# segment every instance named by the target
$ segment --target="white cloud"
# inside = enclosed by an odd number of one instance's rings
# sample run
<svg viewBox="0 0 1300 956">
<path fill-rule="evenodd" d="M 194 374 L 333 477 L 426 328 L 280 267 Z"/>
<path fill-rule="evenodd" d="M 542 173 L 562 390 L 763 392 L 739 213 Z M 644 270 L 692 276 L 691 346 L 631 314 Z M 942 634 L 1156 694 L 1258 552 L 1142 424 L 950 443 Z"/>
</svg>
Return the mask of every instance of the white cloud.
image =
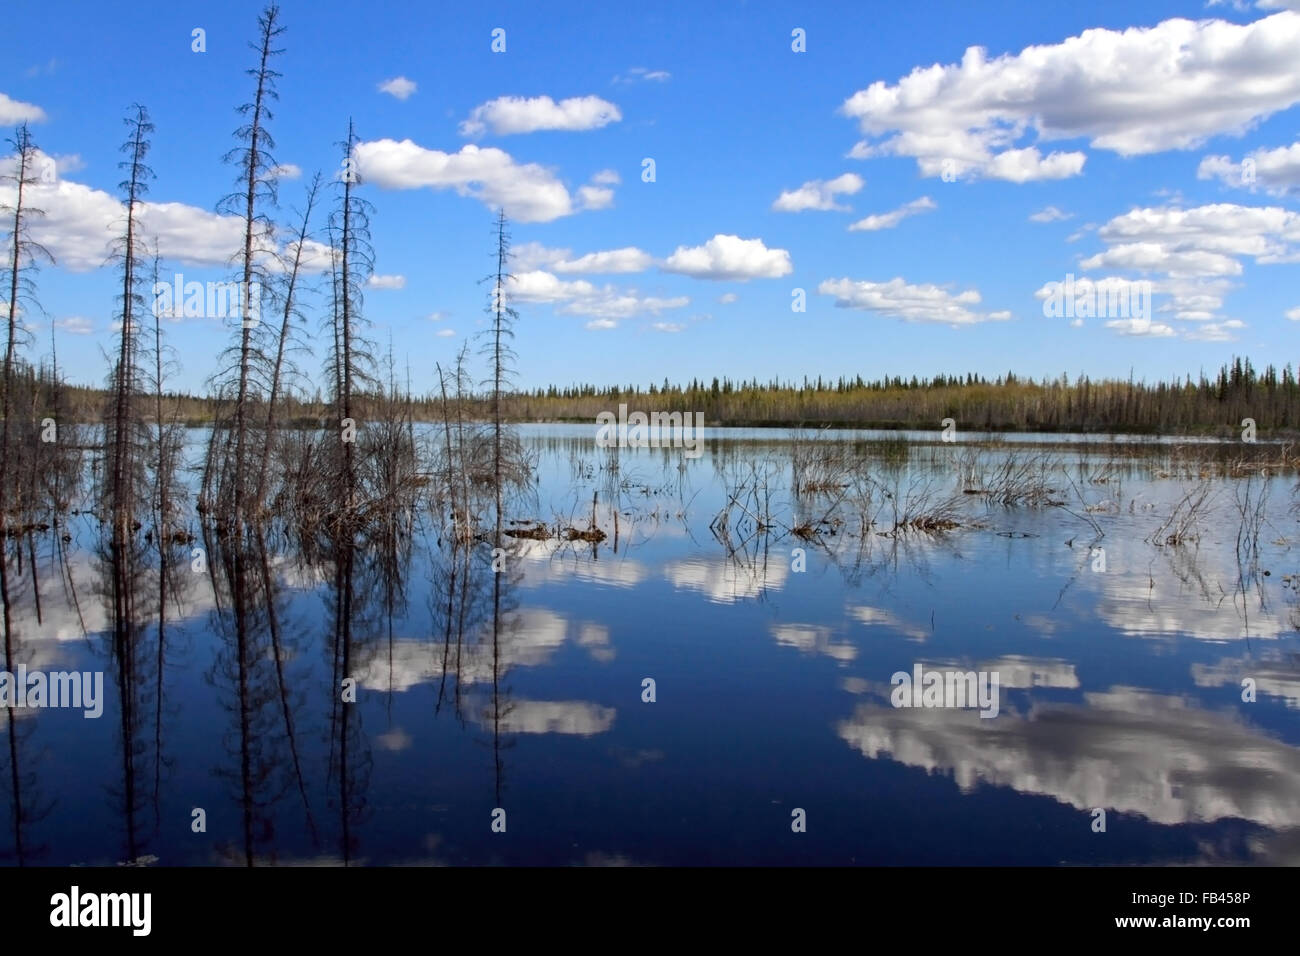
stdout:
<svg viewBox="0 0 1300 956">
<path fill-rule="evenodd" d="M 1140 318 L 1131 318 L 1127 319 L 1116 319 L 1105 322 L 1105 327 L 1113 329 L 1126 336 L 1143 337 L 1170 337 L 1176 334 L 1174 329 L 1168 325 L 1154 322 L 1150 319 Z"/>
<path fill-rule="evenodd" d="M 44 111 L 36 105 L 12 99 L 4 93 L 0 93 L 0 125 L 16 125 L 26 122 L 44 122 L 47 117 Z"/>
<path fill-rule="evenodd" d="M 645 271 L 653 264 L 653 258 L 647 253 L 635 247 L 627 247 L 619 249 L 589 253 L 573 261 L 563 257 L 553 263 L 554 271 L 559 273 L 612 274 L 634 273 Z"/>
<path fill-rule="evenodd" d="M 1246 324 L 1240 320 L 1231 319 L 1220 323 L 1207 323 L 1198 326 L 1185 333 L 1184 337 L 1188 340 L 1214 342 L 1229 342 L 1237 340 L 1236 331 L 1245 328 Z"/>
<path fill-rule="evenodd" d="M 299 178 L 301 175 L 301 168 L 295 164 L 279 164 L 272 168 L 269 173 L 273 178 L 290 180 Z"/>
<path fill-rule="evenodd" d="M 632 67 L 626 73 L 615 76 L 612 81 L 617 84 L 629 84 L 641 81 L 656 82 L 665 82 L 671 78 L 671 73 L 663 70 L 652 70 L 642 67 Z"/>
<path fill-rule="evenodd" d="M 666 333 L 677 333 L 682 331 L 687 327 L 681 323 L 659 322 L 654 322 L 651 327 L 656 331 Z"/>
<path fill-rule="evenodd" d="M 435 336 L 446 338 L 454 337 L 456 333 L 453 329 L 447 328 L 443 328 L 436 331 Z"/>
<path fill-rule="evenodd" d="M 981 170 L 981 175 L 986 178 L 1017 183 L 1070 178 L 1079 175 L 1082 171 L 1086 158 L 1081 152 L 1054 152 L 1045 157 L 1034 147 L 1020 149 L 1008 149 L 994 156 Z"/>
<path fill-rule="evenodd" d="M 689 304 L 689 298 L 684 296 L 674 297 L 642 296 L 634 289 L 621 289 L 611 285 L 597 286 L 585 280 L 563 280 L 547 270 L 534 270 L 519 273 L 509 282 L 508 295 L 514 301 L 552 304 L 560 314 L 588 316 L 611 324 L 591 323 L 588 328 L 613 328 L 613 320 L 629 318 L 643 314 L 656 315 L 665 310 L 679 308 Z"/>
<path fill-rule="evenodd" d="M 865 180 L 853 173 L 846 173 L 831 180 L 814 180 L 806 182 L 796 190 L 783 191 L 771 206 L 774 211 L 797 212 L 806 210 L 845 211 L 849 208 L 837 204 L 834 197 L 839 194 L 852 195 L 861 190 Z"/>
<path fill-rule="evenodd" d="M 735 292 L 729 292 L 720 296 L 718 300 L 720 304 L 731 304 L 737 301 L 739 297 Z"/>
<path fill-rule="evenodd" d="M 793 270 L 788 251 L 783 249 L 768 249 L 761 239 L 742 239 L 734 235 L 718 234 L 701 246 L 691 247 L 680 246 L 662 265 L 665 271 L 683 274 L 696 278 L 721 280 L 728 279 L 743 281 L 754 278 L 776 278 L 790 274 Z"/>
<path fill-rule="evenodd" d="M 587 210 L 598 210 L 607 208 L 612 205 L 614 194 L 613 190 L 606 187 L 587 185 L 578 188 L 578 197 L 580 207 Z"/>
<path fill-rule="evenodd" d="M 54 322 L 54 328 L 76 335 L 89 335 L 94 333 L 93 324 L 90 319 L 80 316 L 71 316 Z"/>
<path fill-rule="evenodd" d="M 1299 307 L 1288 310 L 1285 314 L 1288 319 L 1295 321 L 1300 321 L 1300 307 Z"/>
<path fill-rule="evenodd" d="M 37 176 L 47 184 L 84 169 L 87 165 L 79 154 L 51 155 L 37 149 L 33 166 Z M 13 174 L 15 165 L 12 156 L 0 160 L 0 165 L 7 174 Z"/>
<path fill-rule="evenodd" d="M 513 245 L 511 251 L 511 270 L 525 272 L 550 267 L 555 263 L 570 257 L 573 250 L 548 247 L 537 241 L 531 241 Z"/>
<path fill-rule="evenodd" d="M 1081 261 L 1083 269 L 1112 268 L 1125 269 L 1154 275 L 1153 291 L 1171 299 L 1158 310 L 1181 320 L 1196 322 L 1217 321 L 1232 278 L 1241 275 L 1245 258 L 1264 265 L 1300 261 L 1300 214 L 1278 207 L 1257 207 L 1220 203 L 1185 209 L 1175 206 L 1136 208 L 1107 222 L 1097 233 L 1108 248 Z M 1212 331 L 1183 331 L 1190 339 L 1218 335 L 1225 342 L 1232 328 L 1221 321 Z M 1149 328 L 1115 326 L 1127 334 L 1167 335 L 1168 326 L 1158 324 Z"/>
<path fill-rule="evenodd" d="M 586 323 L 585 328 L 589 330 L 606 330 L 615 328 L 617 324 L 615 321 L 608 319 L 596 319 Z"/>
<path fill-rule="evenodd" d="M 1215 252 L 1196 249 L 1174 250 L 1158 242 L 1138 242 L 1122 244 L 1083 260 L 1081 264 L 1084 269 L 1115 268 L 1128 269 L 1146 272 L 1162 272 L 1176 278 L 1183 278 L 1210 275 L 1239 275 L 1243 267 L 1235 258 Z"/>
<path fill-rule="evenodd" d="M 1226 186 L 1252 189 L 1259 188 L 1276 195 L 1282 195 L 1296 190 L 1300 185 L 1300 141 L 1289 146 L 1256 150 L 1248 154 L 1241 163 L 1235 163 L 1226 155 L 1208 156 L 1202 159 L 1197 171 L 1197 179 L 1218 179 Z"/>
<path fill-rule="evenodd" d="M 622 116 L 617 106 L 597 96 L 573 97 L 556 102 L 549 96 L 531 97 L 503 96 L 476 107 L 460 126 L 461 136 L 478 136 L 489 130 L 497 136 L 527 133 L 545 130 L 580 131 L 596 129 L 621 120 Z"/>
<path fill-rule="evenodd" d="M 898 208 L 888 213 L 869 216 L 852 224 L 848 227 L 850 231 L 876 231 L 896 227 L 903 219 L 916 214 L 937 208 L 937 204 L 928 197 L 922 197 Z"/>
<path fill-rule="evenodd" d="M 120 236 L 125 215 L 124 205 L 109 193 L 61 178 L 54 183 L 39 183 L 30 187 L 31 207 L 42 209 L 45 214 L 31 221 L 32 238 L 49 250 L 60 267 L 76 272 L 98 269 L 110 259 L 113 241 Z M 143 202 L 137 210 L 140 233 L 151 243 L 156 239 L 161 256 L 171 263 L 225 268 L 243 244 L 244 226 L 240 217 L 219 214 L 179 202 Z M 329 247 L 309 240 L 302 269 L 315 273 L 329 267 Z M 260 260 L 273 271 L 281 267 L 271 258 L 272 246 L 263 240 L 257 250 Z M 12 184 L 4 183 L 0 185 L 0 204 L 14 202 L 15 192 Z M 13 172 L 13 157 L 0 158 L 0 172 Z"/>
<path fill-rule="evenodd" d="M 1072 218 L 1072 214 L 1066 213 L 1054 206 L 1050 205 L 1037 212 L 1032 214 L 1028 217 L 1030 221 L 1040 223 L 1047 223 L 1066 220 Z"/>
<path fill-rule="evenodd" d="M 428 321 L 439 322 L 445 320 L 451 314 L 440 310 L 431 313 L 426 317 Z"/>
<path fill-rule="evenodd" d="M 537 242 L 533 241 L 516 246 L 512 251 L 512 265 L 517 272 L 529 272 L 537 270 L 566 274 L 621 274 L 643 272 L 655 263 L 653 257 L 636 246 L 588 253 L 575 259 L 571 249 L 547 247 Z"/>
<path fill-rule="evenodd" d="M 855 281 L 844 278 L 823 281 L 818 287 L 818 294 L 835 296 L 837 307 L 865 311 L 888 317 L 898 317 L 910 322 L 922 322 L 955 325 L 968 325 L 986 321 L 1003 320 L 1010 317 L 1008 312 L 980 313 L 969 308 L 982 301 L 978 291 L 971 289 L 954 295 L 947 290 L 933 284 L 913 285 L 898 277 L 887 282 Z"/>
<path fill-rule="evenodd" d="M 404 288 L 406 283 L 406 279 L 404 275 L 389 275 L 371 274 L 366 283 L 367 287 L 374 289 L 389 290 L 399 290 Z"/>
<path fill-rule="evenodd" d="M 1085 162 L 1083 152 L 1055 152 L 1043 157 L 1036 147 L 1016 146 L 1022 137 L 1035 133 L 1038 143 L 1086 137 L 1092 147 L 1130 156 L 1197 147 L 1215 134 L 1241 134 L 1263 119 L 1300 101 L 1300 72 L 1295 69 L 1295 54 L 1300 42 L 1300 16 L 1286 11 L 1245 25 L 1216 20 L 1170 19 L 1148 28 L 1090 29 L 1056 44 L 1035 45 L 990 59 L 983 48 L 968 47 L 960 63 L 919 67 L 893 85 L 879 81 L 847 98 L 840 110 L 857 121 L 869 140 L 858 144 L 851 155 L 860 158 L 885 155 L 914 157 L 923 176 L 940 176 L 946 165 L 958 175 L 1022 182 L 1078 175 Z"/>
<path fill-rule="evenodd" d="M 409 189 L 422 187 L 455 189 L 460 195 L 476 198 L 493 208 L 504 208 L 506 215 L 518 222 L 547 222 L 573 213 L 575 208 L 567 189 L 550 171 L 537 164 L 519 164 L 501 149 L 465 145 L 457 154 L 423 148 L 408 139 L 400 142 L 384 139 L 357 144 L 354 153 L 362 179 L 388 189 Z"/>
<path fill-rule="evenodd" d="M 416 92 L 418 87 L 415 82 L 403 76 L 399 76 L 379 83 L 377 89 L 381 92 L 386 93 L 403 102 Z"/>
<path fill-rule="evenodd" d="M 616 170 L 610 169 L 604 169 L 593 175 L 591 179 L 592 183 L 600 185 L 617 185 L 621 183 L 621 179 L 620 175 Z"/>
</svg>

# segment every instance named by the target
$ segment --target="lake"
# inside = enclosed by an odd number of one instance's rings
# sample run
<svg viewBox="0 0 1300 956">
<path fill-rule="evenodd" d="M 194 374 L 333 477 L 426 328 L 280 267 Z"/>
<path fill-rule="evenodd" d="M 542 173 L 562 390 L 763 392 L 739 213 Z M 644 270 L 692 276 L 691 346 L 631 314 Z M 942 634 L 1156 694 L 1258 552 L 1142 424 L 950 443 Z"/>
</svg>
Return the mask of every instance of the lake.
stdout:
<svg viewBox="0 0 1300 956">
<path fill-rule="evenodd" d="M 303 864 L 598 865 L 1300 863 L 1300 568 L 1294 471 L 1238 459 L 1244 446 L 1104 436 L 965 436 L 950 444 L 933 434 L 707 428 L 698 459 L 673 448 L 598 449 L 591 425 L 526 425 L 517 432 L 536 464 L 531 488 L 510 502 L 508 548 L 459 539 L 435 507 L 416 506 L 373 534 L 306 549 L 275 529 L 239 559 L 230 587 L 213 585 L 221 543 L 192 524 L 158 616 L 158 572 L 147 560 L 111 576 L 93 515 L 75 515 L 65 544 L 54 530 L 39 535 L 14 582 L 12 669 L 103 673 L 102 715 L 51 707 L 2 708 L 5 819 L 0 846 L 6 864 Z M 996 714 L 951 697 L 967 673 L 997 691 Z"/>
</svg>

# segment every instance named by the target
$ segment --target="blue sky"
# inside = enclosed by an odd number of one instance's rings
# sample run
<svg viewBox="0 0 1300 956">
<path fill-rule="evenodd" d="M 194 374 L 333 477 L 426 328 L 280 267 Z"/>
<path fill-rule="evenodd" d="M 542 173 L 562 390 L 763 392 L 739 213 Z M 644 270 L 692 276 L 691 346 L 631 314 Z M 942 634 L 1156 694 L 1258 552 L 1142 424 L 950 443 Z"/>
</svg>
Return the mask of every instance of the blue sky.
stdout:
<svg viewBox="0 0 1300 956">
<path fill-rule="evenodd" d="M 520 385 L 680 381 L 694 377 L 785 378 L 958 373 L 1167 377 L 1213 370 L 1235 353 L 1262 365 L 1296 362 L 1300 312 L 1300 3 L 890 4 L 666 3 L 639 5 L 488 4 L 474 11 L 420 3 L 373 4 L 284 2 L 274 158 L 285 167 L 276 221 L 290 227 L 312 172 L 336 173 L 348 117 L 355 120 L 363 196 L 374 204 L 375 285 L 365 296 L 374 339 L 409 361 L 416 390 L 432 388 L 433 368 L 483 327 L 495 208 L 512 218 Z M 234 145 L 235 106 L 249 98 L 258 4 L 133 3 L 125 13 L 101 4 L 21 1 L 0 42 L 0 125 L 28 120 L 37 145 L 54 160 L 58 180 L 34 191 L 47 216 L 36 233 L 59 261 L 38 274 L 41 315 L 28 310 L 32 358 L 47 352 L 52 321 L 63 367 L 75 382 L 102 382 L 113 333 L 114 272 L 102 264 L 112 234 L 126 109 L 142 102 L 155 124 L 147 227 L 158 237 L 169 275 L 220 281 L 240 232 L 213 211 L 237 175 L 220 157 Z M 1113 283 L 1151 282 L 1154 312 L 1138 318 L 1045 316 L 1045 290 L 1068 275 Z M 232 333 L 220 319 L 188 318 L 166 324 L 183 369 L 175 384 L 198 391 Z M 303 366 L 317 381 L 324 340 Z M 505 52 L 491 51 L 493 29 L 505 29 Z M 327 300 L 307 300 L 313 329 Z M 805 290 L 806 312 L 792 311 L 794 289 Z M 194 28 L 204 30 L 205 52 L 192 51 Z M 654 159 L 655 181 L 643 181 L 644 159 Z M 794 29 L 804 30 L 804 52 L 792 50 Z"/>
</svg>

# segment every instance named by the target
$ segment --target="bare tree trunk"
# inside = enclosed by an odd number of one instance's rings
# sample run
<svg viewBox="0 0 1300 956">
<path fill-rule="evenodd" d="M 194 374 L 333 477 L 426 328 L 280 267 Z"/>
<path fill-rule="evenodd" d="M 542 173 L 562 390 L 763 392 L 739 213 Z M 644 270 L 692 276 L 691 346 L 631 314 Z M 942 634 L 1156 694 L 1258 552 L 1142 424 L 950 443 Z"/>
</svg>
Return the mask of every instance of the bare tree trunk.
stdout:
<svg viewBox="0 0 1300 956">
<path fill-rule="evenodd" d="M 266 488 L 269 462 L 271 457 L 276 424 L 276 412 L 282 384 L 287 346 L 292 328 L 292 322 L 295 312 L 295 294 L 302 261 L 302 250 L 308 234 L 310 219 L 319 189 L 320 177 L 318 173 L 308 188 L 306 203 L 286 285 L 281 327 L 279 331 L 276 356 L 273 367 L 267 409 L 266 430 L 256 496 L 258 503 L 266 501 Z"/>
<path fill-rule="evenodd" d="M 271 49 L 273 42 L 284 30 L 277 23 L 279 9 L 272 3 L 259 18 L 260 37 L 256 92 L 251 107 L 246 110 L 253 115 L 247 130 L 248 145 L 245 156 L 244 235 L 242 254 L 242 279 L 240 294 L 244 306 L 241 318 L 239 372 L 235 409 L 234 519 L 237 527 L 246 519 L 245 493 L 247 426 L 250 397 L 250 371 L 253 349 L 252 330 L 249 314 L 255 270 L 255 256 L 259 227 L 257 204 L 260 184 L 267 171 L 268 158 L 263 149 L 263 139 L 268 139 L 263 123 L 269 117 L 268 100 L 274 97 L 274 80 L 277 74 L 269 68 L 270 58 L 281 51 Z"/>
</svg>

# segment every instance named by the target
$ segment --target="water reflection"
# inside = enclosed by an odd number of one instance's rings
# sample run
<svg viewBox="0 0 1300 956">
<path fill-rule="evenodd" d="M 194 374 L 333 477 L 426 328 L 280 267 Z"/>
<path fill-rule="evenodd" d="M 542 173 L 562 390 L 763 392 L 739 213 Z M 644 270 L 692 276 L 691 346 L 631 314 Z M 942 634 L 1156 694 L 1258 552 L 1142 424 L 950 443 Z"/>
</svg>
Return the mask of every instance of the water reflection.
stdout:
<svg viewBox="0 0 1300 956">
<path fill-rule="evenodd" d="M 1006 448 L 911 447 L 883 435 L 797 441 L 713 439 L 703 459 L 685 460 L 678 449 L 608 450 L 564 429 L 520 432 L 536 461 L 537 483 L 498 498 L 490 481 L 447 487 L 436 472 L 390 493 L 396 506 L 338 521 L 287 513 L 264 529 L 239 532 L 210 514 L 197 523 L 195 541 L 140 529 L 117 535 L 88 516 L 13 573 L 5 667 L 105 669 L 109 700 L 101 723 L 62 713 L 0 708 L 8 827 L 1 851 L 13 864 L 152 861 L 182 864 L 534 863 L 909 862 L 908 853 L 877 835 L 917 833 L 916 807 L 969 835 L 967 862 L 1300 860 L 1300 647 L 1290 487 L 1214 476 L 1217 507 L 1195 517 L 1195 538 L 1177 546 L 1150 540 L 1201 475 L 1179 451 L 1116 457 L 1111 448 L 1072 450 L 1059 463 Z M 889 677 L 916 664 L 998 671 L 1004 700 L 995 719 L 971 711 L 891 708 Z M 795 849 L 774 842 L 789 820 L 771 821 L 775 799 L 820 807 L 817 828 Z M 1096 807 L 1124 816 L 1105 845 L 1071 842 Z M 489 813 L 510 812 L 509 838 L 491 832 Z M 1253 503 L 1263 502 L 1265 533 L 1250 535 Z M 656 703 L 641 700 L 644 677 L 659 681 Z M 188 827 L 198 807 L 207 809 L 207 830 Z M 1024 850 L 1010 850 L 1006 832 L 1022 833 Z"/>
</svg>

